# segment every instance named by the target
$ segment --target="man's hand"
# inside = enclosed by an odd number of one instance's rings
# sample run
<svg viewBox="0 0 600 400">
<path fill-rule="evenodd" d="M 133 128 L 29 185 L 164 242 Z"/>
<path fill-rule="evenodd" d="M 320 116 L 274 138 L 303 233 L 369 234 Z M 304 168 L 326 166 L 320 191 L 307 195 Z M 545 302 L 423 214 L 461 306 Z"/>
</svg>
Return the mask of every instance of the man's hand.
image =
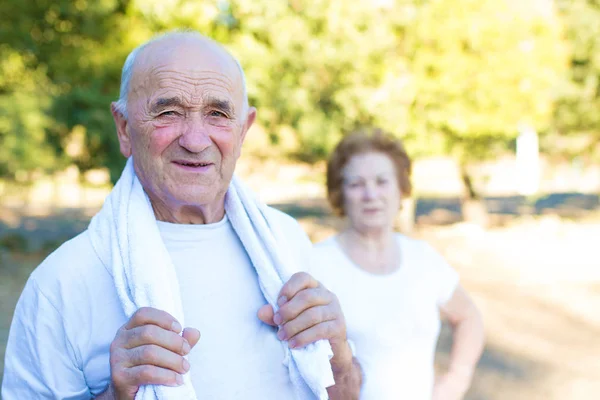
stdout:
<svg viewBox="0 0 600 400">
<path fill-rule="evenodd" d="M 200 332 L 192 328 L 186 328 L 180 337 L 181 327 L 178 321 L 166 312 L 152 308 L 147 307 L 138 309 L 125 325 L 120 328 L 110 347 L 111 384 L 106 392 L 108 398 L 133 400 L 140 386 L 150 384 L 173 386 L 181 385 L 183 381 L 181 375 L 186 373 L 190 367 L 188 361 L 184 358 L 196 344 L 200 337 Z"/>
<path fill-rule="evenodd" d="M 295 273 L 280 291 L 278 302 L 279 310 L 274 314 L 271 305 L 264 305 L 257 313 L 260 320 L 270 325 L 279 327 L 278 339 L 288 341 L 289 348 L 301 348 L 322 339 L 329 340 L 334 354 L 331 363 L 334 374 L 338 371 L 347 370 L 352 367 L 352 353 L 347 341 L 345 320 L 337 297 L 306 272 Z"/>
<path fill-rule="evenodd" d="M 295 274 L 284 285 L 280 292 L 278 302 L 279 310 L 274 314 L 273 309 L 269 304 L 260 308 L 258 312 L 259 319 L 267 324 L 279 327 L 278 336 L 280 340 L 287 340 L 290 348 L 301 348 L 322 339 L 329 340 L 334 356 L 330 361 L 335 381 L 335 385 L 327 389 L 331 400 L 353 400 L 359 398 L 362 381 L 362 372 L 358 361 L 354 358 L 347 340 L 345 320 L 337 297 L 323 286 L 309 274 L 301 272 Z"/>
</svg>

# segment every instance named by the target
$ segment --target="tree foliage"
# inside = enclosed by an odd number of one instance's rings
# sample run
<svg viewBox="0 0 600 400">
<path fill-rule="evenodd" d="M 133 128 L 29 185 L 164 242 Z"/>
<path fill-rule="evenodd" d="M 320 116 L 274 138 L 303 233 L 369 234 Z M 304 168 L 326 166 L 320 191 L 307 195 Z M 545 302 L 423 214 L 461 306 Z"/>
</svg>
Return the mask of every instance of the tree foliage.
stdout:
<svg viewBox="0 0 600 400">
<path fill-rule="evenodd" d="M 596 0 L 560 0 L 558 2 L 563 19 L 570 50 L 570 66 L 567 80 L 563 82 L 561 94 L 555 110 L 554 126 L 555 132 L 563 136 L 573 136 L 574 140 L 562 141 L 565 145 L 556 148 L 557 140 L 553 141 L 554 149 L 563 152 L 570 158 L 581 154 L 594 156 L 600 160 L 600 2 Z M 549 151 L 553 150 L 553 146 L 549 146 Z"/>
<path fill-rule="evenodd" d="M 418 11 L 414 27 L 410 32 L 411 68 L 417 82 L 416 98 L 412 108 L 415 134 L 430 136 L 439 147 L 435 150 L 454 154 L 460 161 L 467 162 L 490 157 L 511 146 L 522 125 L 532 126 L 540 130 L 548 129 L 552 115 L 554 91 L 566 65 L 566 53 L 561 38 L 561 26 L 550 2 L 518 2 L 487 0 L 465 0 L 458 2 L 435 0 L 429 2 Z"/>
<path fill-rule="evenodd" d="M 13 176 L 18 171 L 39 168 L 51 171 L 73 162 L 83 170 L 100 166 L 110 167 L 114 178 L 123 166 L 108 105 L 118 97 L 120 69 L 128 51 L 154 34 L 171 29 L 193 28 L 222 43 L 238 57 L 245 69 L 251 103 L 258 107 L 258 121 L 276 150 L 307 161 L 323 158 L 342 135 L 360 126 L 376 125 L 403 137 L 416 155 L 450 153 L 465 161 L 490 157 L 510 147 L 520 124 L 527 124 L 543 132 L 558 128 L 565 131 L 591 131 L 598 126 L 600 12 L 596 0 L 565 1 L 559 16 L 547 0 L 526 2 L 486 0 L 380 0 L 371 2 L 334 0 L 300 0 L 278 1 L 254 0 L 61 0 L 1 1 L 0 6 L 0 175 Z M 569 65 L 563 37 L 568 39 L 573 49 Z"/>
</svg>

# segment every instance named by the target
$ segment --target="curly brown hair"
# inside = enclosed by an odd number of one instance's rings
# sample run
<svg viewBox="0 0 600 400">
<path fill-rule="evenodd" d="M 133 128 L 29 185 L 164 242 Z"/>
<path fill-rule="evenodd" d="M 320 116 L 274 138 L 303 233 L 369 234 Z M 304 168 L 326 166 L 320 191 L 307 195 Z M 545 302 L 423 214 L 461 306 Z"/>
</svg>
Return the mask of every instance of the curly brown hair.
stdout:
<svg viewBox="0 0 600 400">
<path fill-rule="evenodd" d="M 374 129 L 369 131 L 363 130 L 354 132 L 344 137 L 338 144 L 332 153 L 327 164 L 327 191 L 329 202 L 334 212 L 340 216 L 344 216 L 345 214 L 343 206 L 344 202 L 342 189 L 343 181 L 342 170 L 353 156 L 370 152 L 375 152 L 382 153 L 390 157 L 395 167 L 399 186 L 402 196 L 409 197 L 412 189 L 410 180 L 411 170 L 411 161 L 407 153 L 401 140 L 379 129 Z"/>
</svg>

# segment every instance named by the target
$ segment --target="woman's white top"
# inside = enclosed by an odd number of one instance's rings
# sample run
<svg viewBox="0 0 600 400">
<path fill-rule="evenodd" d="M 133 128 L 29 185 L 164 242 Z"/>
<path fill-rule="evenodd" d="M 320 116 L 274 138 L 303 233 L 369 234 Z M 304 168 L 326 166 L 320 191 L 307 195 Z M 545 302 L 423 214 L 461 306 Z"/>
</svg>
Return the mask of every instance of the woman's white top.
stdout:
<svg viewBox="0 0 600 400">
<path fill-rule="evenodd" d="M 366 400 L 408 399 L 413 400 L 431 400 L 434 377 L 434 362 L 435 350 L 441 326 L 439 308 L 449 300 L 458 284 L 458 275 L 432 247 L 423 241 L 412 239 L 400 234 L 395 234 L 399 244 L 401 259 L 399 268 L 392 273 L 384 275 L 371 274 L 357 266 L 343 251 L 335 237 L 316 245 L 313 275 L 339 298 L 347 322 L 348 338 L 355 344 L 355 354 L 363 368 L 364 378 L 361 399 Z"/>
</svg>

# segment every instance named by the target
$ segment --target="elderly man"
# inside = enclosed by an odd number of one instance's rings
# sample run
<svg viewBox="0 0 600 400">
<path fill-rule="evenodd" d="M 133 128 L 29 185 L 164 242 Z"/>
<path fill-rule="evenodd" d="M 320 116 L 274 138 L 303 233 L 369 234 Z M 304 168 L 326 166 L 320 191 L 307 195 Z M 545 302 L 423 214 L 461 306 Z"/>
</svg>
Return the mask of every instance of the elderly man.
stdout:
<svg viewBox="0 0 600 400">
<path fill-rule="evenodd" d="M 199 399 L 290 399 L 298 396 L 285 363 L 286 347 L 300 349 L 328 340 L 334 355 L 327 365 L 336 382 L 326 390 L 331 399 L 358 399 L 361 381 L 360 369 L 347 342 L 344 318 L 336 297 L 305 272 L 295 273 L 281 287 L 274 310 L 265 300 L 253 256 L 247 250 L 227 213 L 227 196 L 243 141 L 256 116 L 256 109 L 248 106 L 243 73 L 237 61 L 219 45 L 196 33 L 169 33 L 139 47 L 131 53 L 124 65 L 120 100 L 111 106 L 122 154 L 130 160 L 132 180 L 126 181 L 126 170 L 100 213 L 115 212 L 105 222 L 97 215 L 88 229 L 56 250 L 31 275 L 17 304 L 7 347 L 2 395 L 5 400 L 43 398 L 76 399 L 132 399 L 148 387 L 176 387 L 190 380 Z M 178 286 L 185 330 L 171 313 L 152 307 L 141 307 L 127 313 L 147 288 L 144 283 L 167 268 L 149 269 L 163 243 L 168 255 L 161 263 L 172 264 Z M 299 226 L 287 215 L 266 207 L 270 222 L 282 234 L 274 241 L 286 248 L 286 256 L 308 264 L 309 242 Z M 110 225 L 137 224 L 135 216 L 147 204 L 152 223 L 136 231 L 102 228 Z M 133 207 L 124 205 L 121 191 L 135 197 L 137 183 L 142 194 Z M 147 265 L 130 274 L 125 268 L 146 256 Z M 148 295 L 147 305 L 162 294 L 160 289 Z M 156 231 L 160 246 L 150 239 L 150 231 Z M 113 265 L 125 265 L 123 276 Z M 177 302 L 166 301 L 177 311 Z M 128 295 L 135 301 L 127 305 Z"/>
</svg>

